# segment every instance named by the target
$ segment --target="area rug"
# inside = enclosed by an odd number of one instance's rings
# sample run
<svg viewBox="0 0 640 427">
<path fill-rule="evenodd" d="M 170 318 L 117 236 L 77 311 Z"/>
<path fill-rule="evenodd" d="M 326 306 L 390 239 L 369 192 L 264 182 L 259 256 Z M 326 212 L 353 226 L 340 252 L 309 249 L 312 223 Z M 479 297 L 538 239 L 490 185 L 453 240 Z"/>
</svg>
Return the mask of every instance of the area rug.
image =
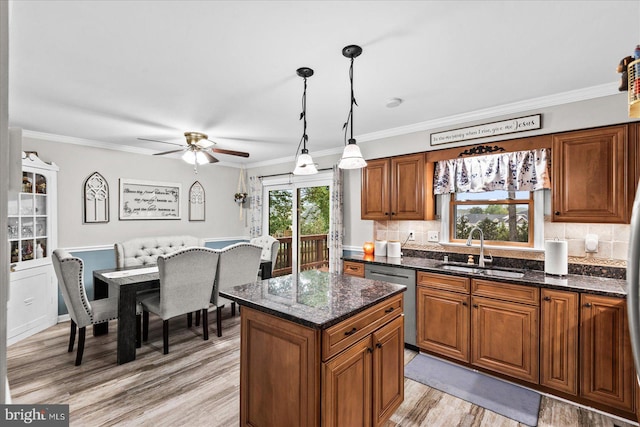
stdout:
<svg viewBox="0 0 640 427">
<path fill-rule="evenodd" d="M 423 354 L 419 354 L 405 366 L 405 377 L 439 390 L 517 421 L 530 426 L 537 426 L 538 416 L 541 397 L 538 393 L 527 389 L 489 376 L 479 372 Z"/>
</svg>

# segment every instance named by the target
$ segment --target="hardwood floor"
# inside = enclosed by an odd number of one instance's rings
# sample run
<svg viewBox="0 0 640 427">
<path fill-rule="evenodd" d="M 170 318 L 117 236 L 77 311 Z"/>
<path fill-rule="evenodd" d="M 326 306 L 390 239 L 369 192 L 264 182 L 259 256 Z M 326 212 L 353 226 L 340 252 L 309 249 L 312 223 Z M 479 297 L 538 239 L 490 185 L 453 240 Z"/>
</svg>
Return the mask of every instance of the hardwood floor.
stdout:
<svg viewBox="0 0 640 427">
<path fill-rule="evenodd" d="M 228 309 L 223 313 L 223 338 L 215 335 L 215 322 L 211 323 L 210 341 L 203 341 L 201 327 L 186 328 L 186 316 L 170 320 L 170 354 L 162 355 L 162 321 L 151 315 L 148 342 L 139 348 L 134 362 L 118 366 L 115 362 L 115 324 L 111 325 L 108 336 L 94 337 L 88 332 L 83 361 L 80 367 L 74 366 L 75 353 L 67 353 L 69 322 L 59 324 L 9 347 L 8 352 L 8 375 L 13 403 L 34 404 L 58 403 L 70 405 L 70 426 L 136 426 L 140 425 L 167 426 L 234 426 L 239 424 L 239 346 L 240 316 L 231 318 Z M 405 401 L 384 427 L 439 426 L 523 426 L 512 420 L 411 380 L 405 378 Z M 538 427 L 593 426 L 627 427 L 633 425 L 543 395 Z M 405 364 L 417 353 L 405 350 Z"/>
</svg>

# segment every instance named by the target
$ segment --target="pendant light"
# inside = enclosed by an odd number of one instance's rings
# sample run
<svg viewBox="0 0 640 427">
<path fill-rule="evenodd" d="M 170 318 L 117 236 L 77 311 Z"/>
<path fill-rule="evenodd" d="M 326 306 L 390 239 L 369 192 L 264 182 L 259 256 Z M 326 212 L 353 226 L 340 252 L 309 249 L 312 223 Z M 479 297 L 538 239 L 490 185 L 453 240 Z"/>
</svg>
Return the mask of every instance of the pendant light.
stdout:
<svg viewBox="0 0 640 427">
<path fill-rule="evenodd" d="M 347 128 L 350 124 L 350 137 L 346 145 L 341 159 L 338 165 L 339 169 L 357 169 L 365 167 L 367 164 L 362 155 L 360 149 L 356 144 L 356 141 L 353 137 L 353 108 L 354 104 L 357 105 L 354 95 L 353 86 L 353 67 L 354 59 L 362 53 L 362 47 L 355 45 L 350 45 L 343 48 L 342 52 L 345 57 L 350 58 L 350 65 L 349 74 L 351 91 L 350 92 L 350 109 L 347 121 L 343 126 L 345 133 L 345 139 L 346 141 Z"/>
<path fill-rule="evenodd" d="M 306 132 L 307 123 L 306 118 L 306 100 L 307 78 L 311 77 L 314 73 L 314 71 L 307 67 L 302 67 L 296 70 L 298 75 L 304 79 L 304 88 L 302 100 L 302 112 L 300 115 L 300 120 L 303 120 L 303 134 L 300 143 L 303 147 L 299 156 L 297 157 L 296 166 L 293 172 L 294 175 L 310 175 L 318 173 L 316 166 L 312 158 L 308 153 L 308 150 L 306 146 L 308 139 Z"/>
</svg>

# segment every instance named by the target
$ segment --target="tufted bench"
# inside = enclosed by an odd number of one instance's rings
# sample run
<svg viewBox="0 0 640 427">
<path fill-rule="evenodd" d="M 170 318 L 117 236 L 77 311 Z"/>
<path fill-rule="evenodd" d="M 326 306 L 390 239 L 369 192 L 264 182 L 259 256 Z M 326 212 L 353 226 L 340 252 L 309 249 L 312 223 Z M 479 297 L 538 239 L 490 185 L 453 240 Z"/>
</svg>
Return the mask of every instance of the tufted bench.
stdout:
<svg viewBox="0 0 640 427">
<path fill-rule="evenodd" d="M 158 255 L 168 254 L 186 247 L 204 247 L 204 240 L 196 237 L 185 235 L 178 235 L 176 236 L 150 237 L 138 238 L 119 243 L 115 243 L 114 247 L 115 251 L 116 267 L 145 266 L 152 266 L 157 264 L 157 259 Z"/>
</svg>

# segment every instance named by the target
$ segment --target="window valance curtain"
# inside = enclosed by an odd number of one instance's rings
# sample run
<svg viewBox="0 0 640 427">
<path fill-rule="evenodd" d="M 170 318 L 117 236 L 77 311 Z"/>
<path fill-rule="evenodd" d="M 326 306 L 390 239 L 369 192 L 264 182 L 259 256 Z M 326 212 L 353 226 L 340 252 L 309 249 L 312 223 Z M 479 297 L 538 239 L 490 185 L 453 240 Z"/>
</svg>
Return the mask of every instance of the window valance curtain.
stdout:
<svg viewBox="0 0 640 427">
<path fill-rule="evenodd" d="M 479 156 L 438 161 L 435 168 L 434 194 L 442 194 L 460 192 L 478 192 L 498 190 L 519 191 L 532 191 L 550 187 L 547 160 L 550 150 L 544 148 L 532 150 Z"/>
</svg>

